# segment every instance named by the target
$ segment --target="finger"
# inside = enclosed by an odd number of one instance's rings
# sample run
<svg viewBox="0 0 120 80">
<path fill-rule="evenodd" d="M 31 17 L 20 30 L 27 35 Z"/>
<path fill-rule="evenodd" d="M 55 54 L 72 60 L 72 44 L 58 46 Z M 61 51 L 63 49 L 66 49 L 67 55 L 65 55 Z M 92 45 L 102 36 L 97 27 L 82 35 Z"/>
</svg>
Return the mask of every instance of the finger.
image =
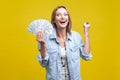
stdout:
<svg viewBox="0 0 120 80">
<path fill-rule="evenodd" d="M 90 24 L 87 22 L 86 22 L 82 25 L 85 27 L 90 27 Z"/>
<path fill-rule="evenodd" d="M 37 34 L 38 35 L 40 35 L 42 31 L 40 29 Z"/>
<path fill-rule="evenodd" d="M 41 32 L 41 38 L 43 42 L 44 40 L 44 34 L 45 33 Z"/>
<path fill-rule="evenodd" d="M 37 41 L 40 41 L 41 37 L 41 31 L 38 32 L 36 37 Z"/>
</svg>

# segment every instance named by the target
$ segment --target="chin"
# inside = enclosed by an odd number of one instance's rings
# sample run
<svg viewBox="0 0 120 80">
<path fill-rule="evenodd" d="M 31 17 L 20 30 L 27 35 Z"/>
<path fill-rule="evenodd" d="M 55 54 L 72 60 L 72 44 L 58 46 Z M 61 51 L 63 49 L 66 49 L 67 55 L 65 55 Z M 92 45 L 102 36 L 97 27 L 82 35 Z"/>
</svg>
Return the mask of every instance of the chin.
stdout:
<svg viewBox="0 0 120 80">
<path fill-rule="evenodd" d="M 65 28 L 66 27 L 68 26 L 66 25 L 61 25 L 61 27 Z"/>
<path fill-rule="evenodd" d="M 61 28 L 66 28 L 68 26 L 61 26 Z"/>
</svg>

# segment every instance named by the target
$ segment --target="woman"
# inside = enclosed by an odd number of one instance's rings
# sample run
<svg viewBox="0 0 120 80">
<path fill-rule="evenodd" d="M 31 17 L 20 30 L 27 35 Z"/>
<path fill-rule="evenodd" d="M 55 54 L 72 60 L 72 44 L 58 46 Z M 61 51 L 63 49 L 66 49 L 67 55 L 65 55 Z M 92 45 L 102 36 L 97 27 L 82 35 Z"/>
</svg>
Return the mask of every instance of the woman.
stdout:
<svg viewBox="0 0 120 80">
<path fill-rule="evenodd" d="M 81 36 L 76 32 L 71 30 L 72 25 L 70 15 L 66 8 L 67 7 L 61 6 L 57 6 L 53 11 L 51 19 L 51 22 L 54 28 L 52 34 L 48 36 L 46 40 L 44 40 L 44 33 L 41 31 L 39 31 L 36 38 L 39 43 L 39 49 L 41 54 L 38 55 L 37 58 L 40 61 L 41 65 L 45 67 L 46 69 L 46 80 L 81 80 L 80 73 L 80 57 L 81 57 L 85 60 L 90 60 L 91 58 L 90 50 L 89 35 L 89 30 L 90 26 L 85 26 L 84 24 L 84 36 L 85 38 L 84 45 L 83 47 Z"/>
</svg>

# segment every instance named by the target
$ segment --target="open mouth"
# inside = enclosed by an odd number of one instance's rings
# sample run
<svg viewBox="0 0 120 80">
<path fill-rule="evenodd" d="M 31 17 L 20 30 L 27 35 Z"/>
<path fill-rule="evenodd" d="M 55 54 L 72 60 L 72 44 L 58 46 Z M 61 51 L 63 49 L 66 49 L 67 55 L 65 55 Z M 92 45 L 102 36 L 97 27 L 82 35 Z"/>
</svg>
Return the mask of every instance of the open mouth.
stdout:
<svg viewBox="0 0 120 80">
<path fill-rule="evenodd" d="M 60 24 L 64 25 L 67 21 L 60 21 Z"/>
</svg>

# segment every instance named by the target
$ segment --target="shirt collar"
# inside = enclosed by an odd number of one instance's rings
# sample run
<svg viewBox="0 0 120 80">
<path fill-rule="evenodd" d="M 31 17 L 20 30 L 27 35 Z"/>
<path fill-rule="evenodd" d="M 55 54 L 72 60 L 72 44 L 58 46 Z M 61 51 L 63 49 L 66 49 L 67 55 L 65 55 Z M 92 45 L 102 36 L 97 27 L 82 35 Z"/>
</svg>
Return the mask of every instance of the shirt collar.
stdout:
<svg viewBox="0 0 120 80">
<path fill-rule="evenodd" d="M 57 38 L 56 34 L 56 30 L 57 29 L 53 28 L 52 33 L 50 36 L 50 39 L 56 39 Z M 67 34 L 67 40 L 72 40 L 72 35 L 71 37 L 72 33 L 71 35 L 68 33 Z"/>
</svg>

